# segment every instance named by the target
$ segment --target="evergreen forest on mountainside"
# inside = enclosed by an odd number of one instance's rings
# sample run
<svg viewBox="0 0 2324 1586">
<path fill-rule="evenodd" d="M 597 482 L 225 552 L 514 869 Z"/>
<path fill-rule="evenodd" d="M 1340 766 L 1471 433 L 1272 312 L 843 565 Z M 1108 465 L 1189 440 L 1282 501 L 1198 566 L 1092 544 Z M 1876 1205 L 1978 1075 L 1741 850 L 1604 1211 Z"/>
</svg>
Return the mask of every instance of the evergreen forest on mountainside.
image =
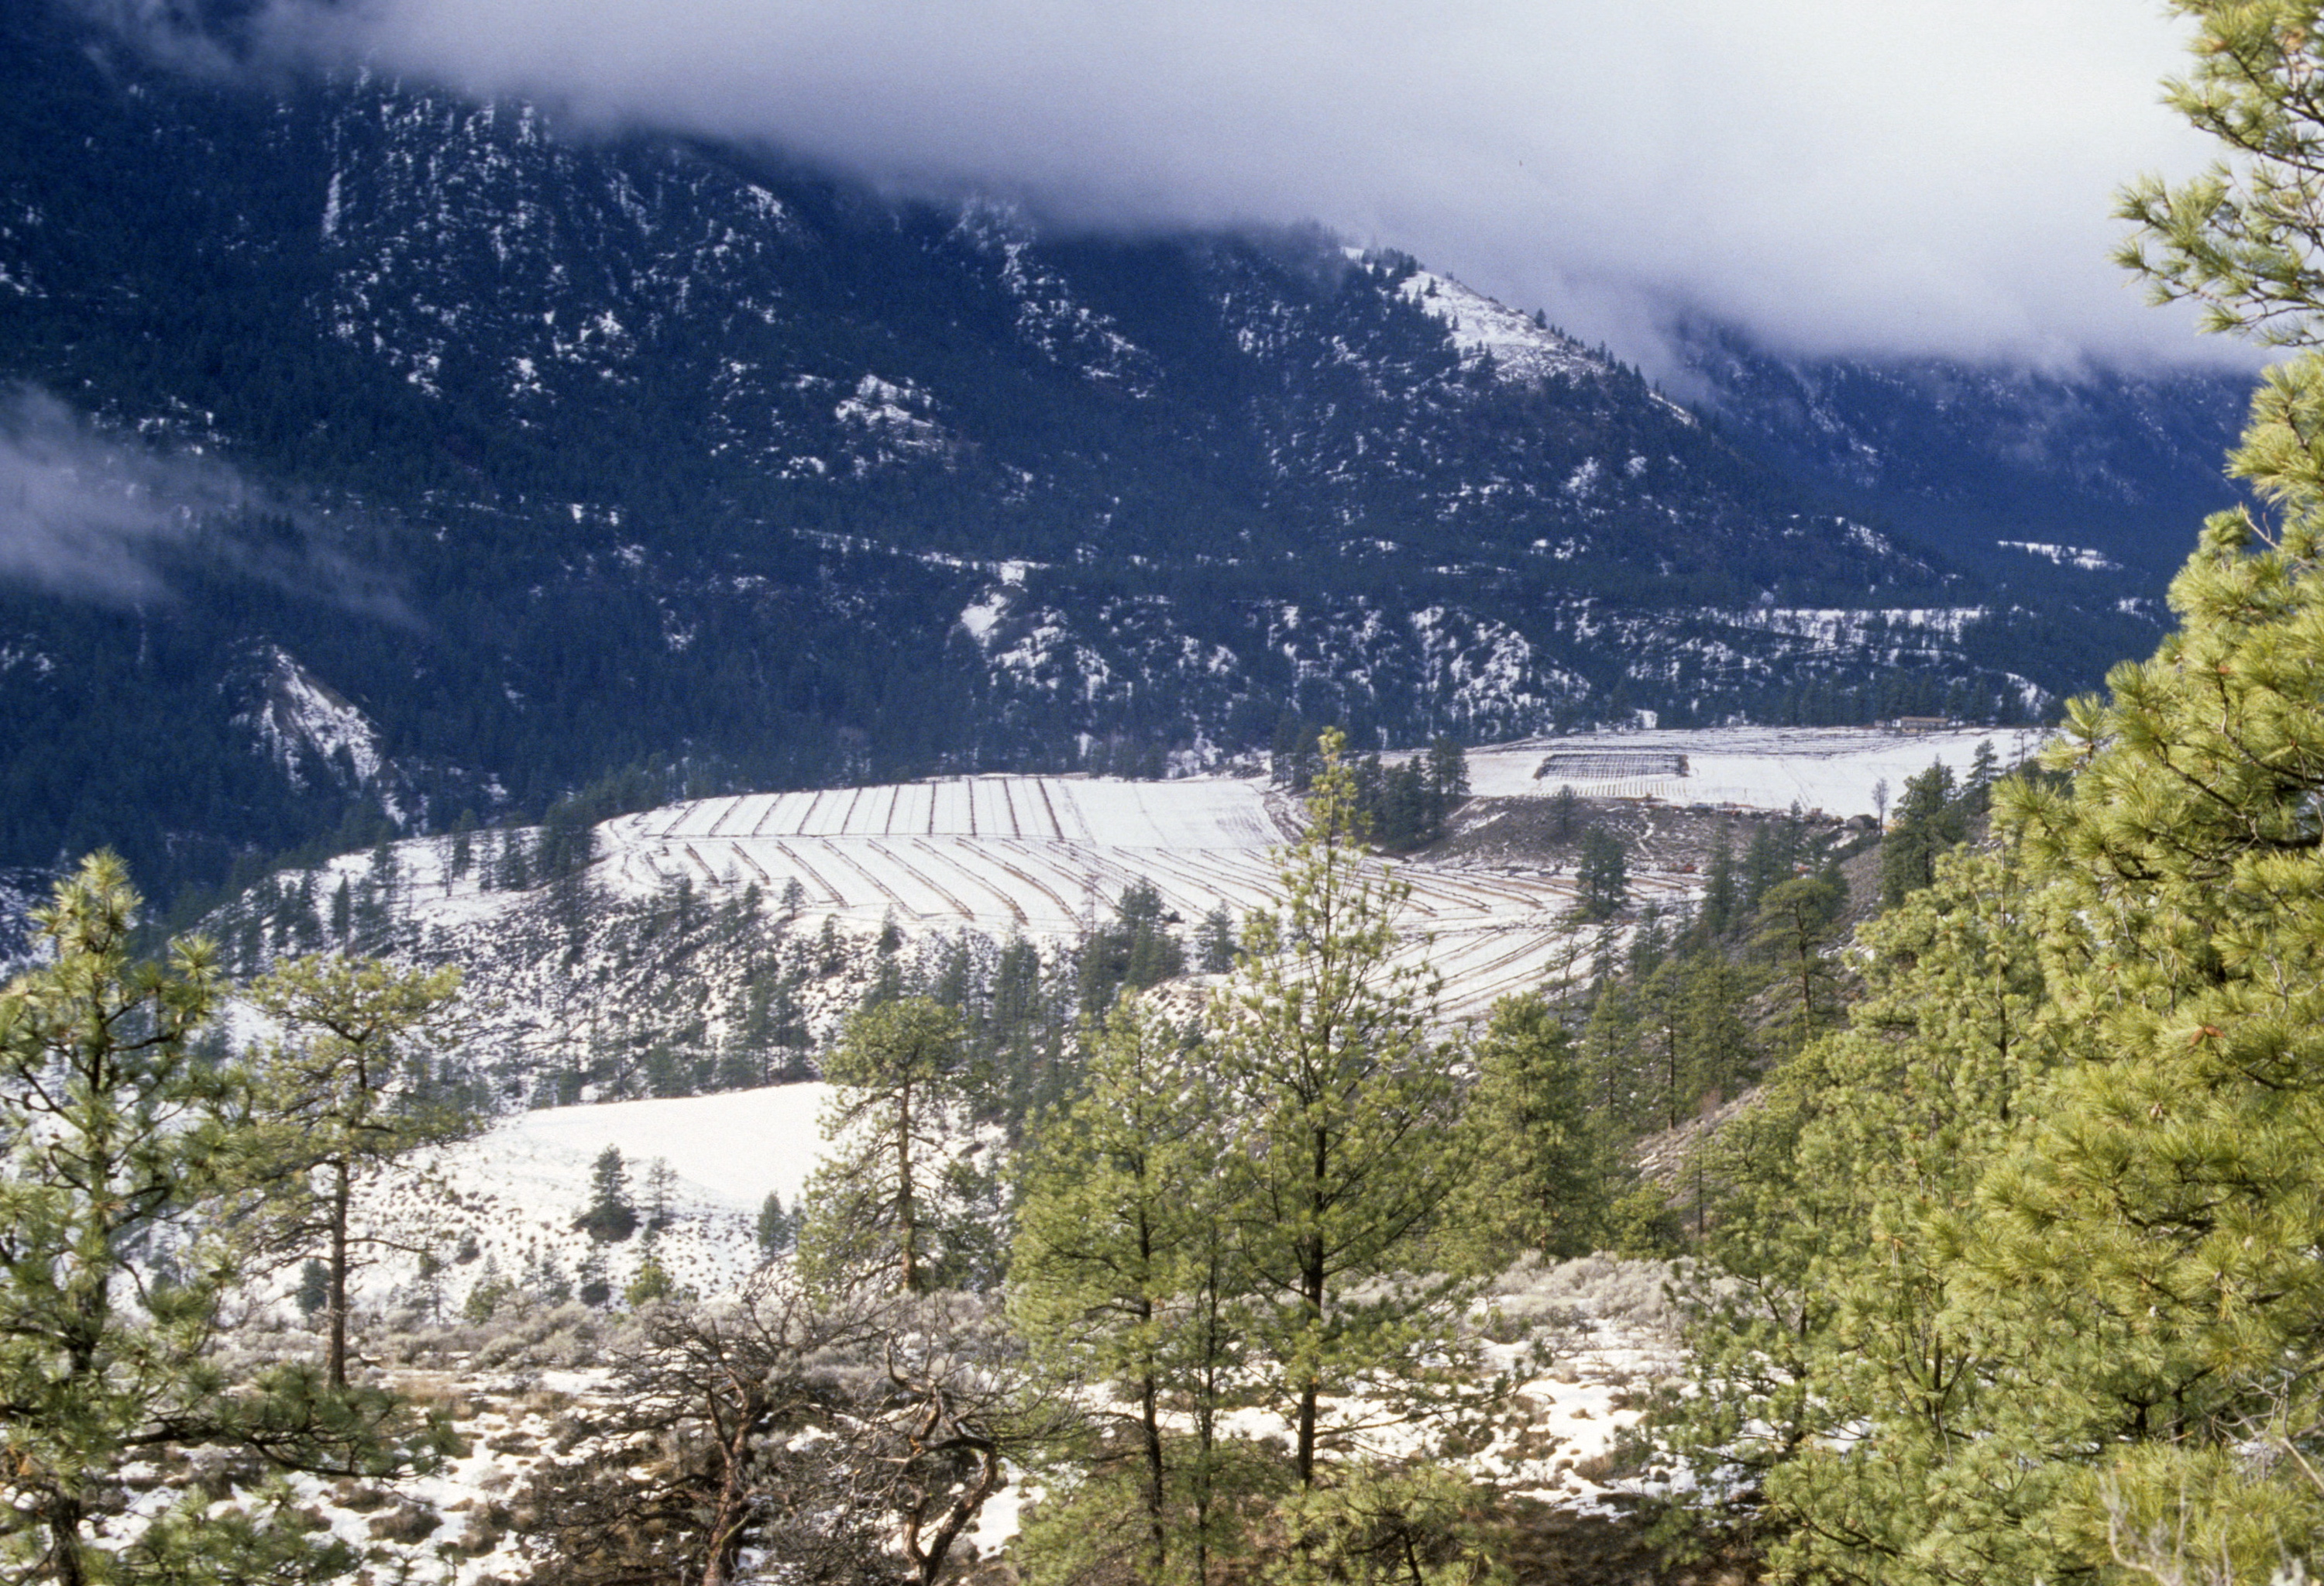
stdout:
<svg viewBox="0 0 2324 1586">
<path fill-rule="evenodd" d="M 45 5 L 1 16 L 0 336 L 26 385 L 0 435 L 26 500 L 86 513 L 20 521 L 0 606 L 6 850 L 43 895 L 0 999 L 0 1580 L 32 1586 L 1531 1586 L 1577 1581 L 1854 1586 L 2296 1586 L 2324 1563 L 2324 12 L 2316 0 L 2173 0 L 2197 37 L 2168 102 L 2231 161 L 2190 182 L 2126 189 L 2125 266 L 2221 331 L 2278 346 L 2227 465 L 2244 497 L 2204 520 L 2157 638 L 2133 568 L 2072 565 L 1977 585 L 1935 541 L 1989 531 L 1992 498 L 1920 496 L 1928 542 L 1858 521 L 1767 460 L 1809 443 L 1763 411 L 1758 450 L 1538 323 L 1521 379 L 1470 355 L 1430 307 L 1459 283 L 1315 237 L 1038 240 L 989 207 L 905 208 L 680 143 L 558 146 L 530 116 L 364 80 L 268 97 L 177 78 Z M 1485 740 L 1562 724 L 1950 714 L 1985 732 L 2043 712 L 2113 637 L 2124 654 L 2030 756 L 1912 724 L 1932 758 L 1859 814 L 1665 793 L 1743 774 L 1737 739 L 1639 732 L 1494 751 Z M 418 161 L 337 156 L 418 131 L 467 149 L 421 197 L 487 193 L 526 234 L 499 293 L 452 297 L 473 216 L 364 227 Z M 1774 737 L 1803 787 L 1863 788 L 1859 743 Z M 544 262 L 584 259 L 602 318 L 515 308 Z M 700 312 L 770 332 L 716 371 L 686 365 Z M 232 146 L 275 146 L 238 187 L 182 179 Z M 659 219 L 620 236 L 588 188 L 615 180 Z M 779 389 L 818 393 L 759 428 L 721 428 Z M 1729 349 L 1736 382 L 1808 380 Z M 1243 752 L 1267 780 L 1182 776 Z M 1005 766 L 1054 778 L 902 779 Z"/>
<path fill-rule="evenodd" d="M 2144 523 L 2227 503 L 2216 467 L 2245 387 L 2227 375 L 2059 389 L 1903 370 L 1826 405 L 1883 445 L 1938 459 L 1894 487 L 1848 481 L 1783 438 L 1799 369 L 1717 375 L 1711 406 L 1681 409 L 1626 364 L 1390 252 L 1354 254 L 1320 231 L 1122 237 L 1056 232 L 995 204 L 899 204 L 755 152 L 648 134 L 568 142 L 547 115 L 369 77 L 254 85 L 175 69 L 56 0 L 0 16 L 0 456 L 50 512 L 0 594 L 0 864 L 49 869 L 107 842 L 164 898 L 282 851 L 523 817 L 624 778 L 663 797 L 985 770 L 1188 770 L 1264 750 L 1286 717 L 1341 724 L 1367 749 L 1632 721 L 1841 723 L 1940 713 L 1999 724 L 2037 719 L 2157 632 L 2161 567 Z M 2016 516 L 1963 482 L 2023 478 Z M 2072 538 L 2082 563 L 1994 549 Z"/>
</svg>

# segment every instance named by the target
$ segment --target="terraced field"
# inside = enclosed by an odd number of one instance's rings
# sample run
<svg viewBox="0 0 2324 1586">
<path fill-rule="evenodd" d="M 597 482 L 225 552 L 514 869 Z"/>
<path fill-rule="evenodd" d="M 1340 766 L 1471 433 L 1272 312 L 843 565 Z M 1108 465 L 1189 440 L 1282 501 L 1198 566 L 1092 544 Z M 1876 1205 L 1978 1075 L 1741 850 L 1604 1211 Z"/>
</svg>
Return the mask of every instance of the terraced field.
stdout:
<svg viewBox="0 0 2324 1586">
<path fill-rule="evenodd" d="M 807 916 L 831 915 L 858 931 L 891 920 L 908 931 L 969 929 L 995 936 L 1068 936 L 1103 918 L 1124 888 L 1145 880 L 1186 925 L 1223 906 L 1233 916 L 1267 905 L 1278 891 L 1274 853 L 1293 835 L 1292 816 L 1257 782 L 1211 779 L 1163 782 L 996 776 L 927 782 L 710 799 L 621 818 L 601 829 L 601 877 L 632 894 L 662 889 L 683 876 L 714 897 L 757 884 L 770 903 L 796 881 Z M 1444 979 L 1448 1015 L 1480 1012 L 1496 996 L 1537 983 L 1572 961 L 1574 943 L 1560 920 L 1573 898 L 1570 879 L 1548 872 L 1460 870 L 1416 864 L 1397 867 L 1412 893 L 1404 921 L 1412 957 L 1425 957 Z M 1680 893 L 1681 877 L 1637 877 L 1641 894 Z"/>
</svg>

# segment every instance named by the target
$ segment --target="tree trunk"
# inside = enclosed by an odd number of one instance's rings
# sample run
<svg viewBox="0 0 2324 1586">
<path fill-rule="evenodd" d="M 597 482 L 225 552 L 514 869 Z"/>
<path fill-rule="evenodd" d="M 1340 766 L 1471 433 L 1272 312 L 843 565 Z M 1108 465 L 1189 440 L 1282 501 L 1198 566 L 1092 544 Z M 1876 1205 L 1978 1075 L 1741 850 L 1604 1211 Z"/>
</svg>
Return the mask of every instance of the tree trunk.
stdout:
<svg viewBox="0 0 2324 1586">
<path fill-rule="evenodd" d="M 917 1245 L 917 1225 L 912 1172 L 912 1093 L 908 1081 L 899 1090 L 897 1146 L 898 1166 L 898 1218 L 901 1263 L 900 1286 L 904 1294 L 920 1293 Z"/>
<path fill-rule="evenodd" d="M 327 1375 L 329 1386 L 337 1390 L 348 1387 L 348 1286 L 351 1173 L 345 1160 L 332 1165 L 333 1183 L 329 1209 L 331 1247 L 329 1267 L 328 1329 Z"/>
<path fill-rule="evenodd" d="M 733 1570 L 751 1512 L 750 1477 L 752 1462 L 751 1436 L 766 1413 L 766 1406 L 753 1384 L 736 1384 L 740 1391 L 733 1421 L 719 1440 L 722 1465 L 719 1490 L 714 1502 L 708 1530 L 708 1557 L 702 1578 L 702 1586 L 730 1586 Z"/>
<path fill-rule="evenodd" d="M 51 1558 L 58 1586 L 85 1586 L 88 1579 L 79 1530 L 81 1507 L 76 1500 L 62 1498 L 51 1509 L 49 1526 Z"/>
<path fill-rule="evenodd" d="M 1299 1388 L 1296 1450 L 1296 1472 L 1302 1489 L 1313 1489 L 1315 1480 L 1317 1431 L 1321 1381 L 1312 1368 Z M 1320 1334 L 1324 1314 L 1324 1276 L 1319 1255 L 1304 1274 L 1303 1300 L 1310 1323 Z"/>
<path fill-rule="evenodd" d="M 1167 1562 L 1167 1496 L 1164 1449 L 1158 1418 L 1158 1383 L 1149 1369 L 1139 1383 L 1146 1483 L 1145 1501 L 1148 1511 L 1153 1580 L 1162 1581 Z"/>
</svg>

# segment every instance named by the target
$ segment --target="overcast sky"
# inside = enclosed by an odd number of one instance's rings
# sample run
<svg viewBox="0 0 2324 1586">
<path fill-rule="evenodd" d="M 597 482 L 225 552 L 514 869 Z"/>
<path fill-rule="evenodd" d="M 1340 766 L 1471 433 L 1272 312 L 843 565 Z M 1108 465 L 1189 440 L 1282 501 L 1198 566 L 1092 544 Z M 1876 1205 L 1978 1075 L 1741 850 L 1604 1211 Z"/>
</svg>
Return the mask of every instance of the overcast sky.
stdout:
<svg viewBox="0 0 2324 1586">
<path fill-rule="evenodd" d="M 2180 30 L 2156 0 L 1482 0 L 1427 6 L 1374 0 L 349 0 L 362 21 L 317 24 L 312 0 L 275 0 L 312 47 L 484 92 L 534 96 L 595 117 L 750 138 L 897 186 L 1009 194 L 1067 222 L 1116 226 L 1315 218 L 1365 243 L 1402 248 L 1491 292 L 1653 363 L 1652 330 L 1675 303 L 1694 303 L 1794 348 L 2145 362 L 2223 356 L 2108 264 L 2113 189 L 2141 171 L 2193 171 L 2209 152 L 2158 106 L 2158 78 L 2179 67 Z"/>
</svg>

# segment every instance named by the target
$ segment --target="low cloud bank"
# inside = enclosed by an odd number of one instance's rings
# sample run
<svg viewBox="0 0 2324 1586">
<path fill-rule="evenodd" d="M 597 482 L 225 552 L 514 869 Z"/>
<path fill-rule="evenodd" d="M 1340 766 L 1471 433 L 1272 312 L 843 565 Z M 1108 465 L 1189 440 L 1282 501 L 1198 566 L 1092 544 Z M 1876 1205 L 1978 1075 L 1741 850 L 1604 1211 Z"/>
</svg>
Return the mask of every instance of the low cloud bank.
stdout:
<svg viewBox="0 0 2324 1586">
<path fill-rule="evenodd" d="M 254 494 L 231 468 L 198 456 L 167 454 L 104 437 L 51 394 L 21 387 L 0 396 L 0 576 L 61 593 L 128 602 L 152 600 L 166 594 L 155 560 L 162 549 L 185 540 L 210 516 L 251 508 Z"/>
<path fill-rule="evenodd" d="M 329 66 L 361 61 L 484 95 L 530 97 L 607 126 L 641 124 L 760 142 L 898 189 L 1010 196 L 1068 226 L 1139 227 L 1317 219 L 1361 241 L 1401 248 L 1651 364 L 1675 315 L 1707 312 L 1785 349 L 2015 358 L 2057 367 L 2087 358 L 2148 364 L 2232 357 L 2175 314 L 2156 314 L 2107 262 L 2112 191 L 2144 169 L 2191 171 L 2209 152 L 2157 104 L 2157 78 L 2179 67 L 2181 38 L 2162 10 L 2107 0 L 1895 0 L 1872 6 L 1833 0 L 1686 0 L 1626 9 L 1580 0 L 1484 0 L 1447 12 L 1370 0 L 1192 0 L 1105 5 L 1066 0 L 268 0 L 262 32 L 276 51 Z"/>
</svg>

